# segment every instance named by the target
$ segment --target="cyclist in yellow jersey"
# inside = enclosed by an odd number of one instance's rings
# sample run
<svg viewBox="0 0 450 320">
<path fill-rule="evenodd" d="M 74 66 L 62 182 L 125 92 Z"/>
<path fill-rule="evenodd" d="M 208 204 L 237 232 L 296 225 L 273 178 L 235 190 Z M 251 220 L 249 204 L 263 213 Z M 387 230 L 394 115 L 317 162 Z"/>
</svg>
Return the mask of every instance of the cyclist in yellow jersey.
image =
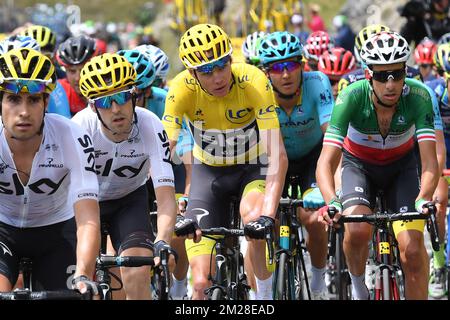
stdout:
<svg viewBox="0 0 450 320">
<path fill-rule="evenodd" d="M 200 235 L 197 224 L 203 228 L 229 226 L 229 204 L 233 195 L 240 198 L 240 212 L 246 236 L 251 239 L 260 239 L 250 243 L 248 248 L 257 280 L 257 299 L 271 299 L 271 274 L 266 268 L 264 238 L 267 232 L 273 232 L 274 218 L 284 182 L 287 168 L 287 158 L 280 132 L 271 85 L 263 72 L 253 66 L 245 64 L 231 64 L 231 56 L 232 50 L 229 38 L 219 26 L 208 24 L 199 24 L 189 29 L 180 40 L 179 54 L 182 61 L 188 70 L 181 72 L 172 82 L 167 98 L 163 123 L 168 134 L 171 148 L 175 146 L 183 117 L 187 120 L 188 126 L 194 137 L 194 162 L 192 172 L 192 180 L 186 218 L 178 222 L 175 229 L 178 235 L 194 234 L 197 242 Z M 207 277 L 210 270 L 210 256 L 214 242 L 204 239 L 199 243 L 187 242 L 187 250 L 193 277 L 193 299 L 204 299 L 204 291 L 210 284 Z"/>
</svg>

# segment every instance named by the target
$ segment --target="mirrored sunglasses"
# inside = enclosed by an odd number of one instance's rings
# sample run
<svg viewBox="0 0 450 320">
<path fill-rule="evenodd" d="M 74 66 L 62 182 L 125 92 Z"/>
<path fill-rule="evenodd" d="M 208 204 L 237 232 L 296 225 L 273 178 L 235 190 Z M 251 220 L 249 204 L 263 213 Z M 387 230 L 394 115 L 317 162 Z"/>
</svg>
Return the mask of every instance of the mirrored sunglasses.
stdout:
<svg viewBox="0 0 450 320">
<path fill-rule="evenodd" d="M 230 55 L 226 55 L 228 56 L 225 56 L 216 61 L 197 67 L 196 70 L 199 72 L 208 74 L 212 73 L 215 68 L 223 69 L 230 60 L 231 59 Z"/>
<path fill-rule="evenodd" d="M 280 74 L 284 72 L 285 69 L 288 72 L 292 72 L 299 69 L 301 67 L 301 63 L 297 61 L 286 61 L 284 62 L 279 62 L 275 63 L 270 66 L 269 67 L 269 71 L 272 73 L 276 74 Z"/>
<path fill-rule="evenodd" d="M 45 92 L 47 85 L 51 83 L 51 80 L 46 81 L 40 80 L 18 79 L 12 79 L 6 78 L 0 80 L 0 88 L 6 91 L 16 94 L 20 92 L 27 92 L 33 94 Z"/>
<path fill-rule="evenodd" d="M 101 97 L 94 99 L 89 100 L 90 103 L 93 104 L 96 108 L 107 109 L 111 108 L 113 100 L 116 104 L 121 105 L 123 105 L 129 101 L 132 98 L 133 94 L 133 89 L 130 89 L 130 90 L 118 92 L 111 95 Z"/>
</svg>

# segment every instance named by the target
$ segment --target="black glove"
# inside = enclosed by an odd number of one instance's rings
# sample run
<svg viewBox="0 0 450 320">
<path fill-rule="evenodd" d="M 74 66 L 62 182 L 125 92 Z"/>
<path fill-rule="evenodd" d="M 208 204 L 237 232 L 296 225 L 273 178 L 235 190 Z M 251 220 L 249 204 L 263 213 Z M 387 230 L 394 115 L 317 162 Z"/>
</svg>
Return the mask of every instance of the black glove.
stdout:
<svg viewBox="0 0 450 320">
<path fill-rule="evenodd" d="M 77 284 L 79 282 L 83 282 L 86 286 L 93 296 L 99 295 L 99 287 L 98 283 L 94 281 L 89 279 L 87 276 L 83 275 L 82 275 L 72 279 L 72 288 L 74 289 L 78 289 Z"/>
<path fill-rule="evenodd" d="M 176 223 L 174 229 L 176 236 L 186 236 L 190 234 L 195 234 L 195 230 L 199 229 L 198 223 L 194 220 L 185 217 L 181 215 L 177 215 L 177 218 Z"/>
<path fill-rule="evenodd" d="M 154 256 L 156 257 L 160 257 L 161 259 L 161 251 L 166 251 L 166 252 L 168 255 L 166 257 L 168 258 L 168 256 L 169 255 L 173 255 L 175 259 L 175 262 L 177 262 L 178 258 L 178 256 L 175 250 L 171 248 L 169 244 L 163 240 L 160 240 L 155 243 L 154 244 Z"/>
<path fill-rule="evenodd" d="M 274 219 L 270 217 L 266 216 L 260 216 L 258 219 L 249 223 L 244 226 L 244 234 L 249 237 L 253 239 L 265 239 L 266 235 L 274 230 Z"/>
</svg>

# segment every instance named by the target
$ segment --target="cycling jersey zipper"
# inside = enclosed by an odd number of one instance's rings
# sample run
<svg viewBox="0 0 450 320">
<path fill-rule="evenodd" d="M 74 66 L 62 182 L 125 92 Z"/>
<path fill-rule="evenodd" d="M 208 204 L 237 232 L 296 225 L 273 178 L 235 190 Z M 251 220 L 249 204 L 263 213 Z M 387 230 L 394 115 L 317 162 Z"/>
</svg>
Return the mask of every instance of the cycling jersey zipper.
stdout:
<svg viewBox="0 0 450 320">
<path fill-rule="evenodd" d="M 26 219 L 25 217 L 28 215 L 29 209 L 29 191 L 28 186 L 24 186 L 24 194 L 22 198 L 23 200 L 21 213 L 20 220 L 20 226 L 22 229 L 25 225 Z"/>
</svg>

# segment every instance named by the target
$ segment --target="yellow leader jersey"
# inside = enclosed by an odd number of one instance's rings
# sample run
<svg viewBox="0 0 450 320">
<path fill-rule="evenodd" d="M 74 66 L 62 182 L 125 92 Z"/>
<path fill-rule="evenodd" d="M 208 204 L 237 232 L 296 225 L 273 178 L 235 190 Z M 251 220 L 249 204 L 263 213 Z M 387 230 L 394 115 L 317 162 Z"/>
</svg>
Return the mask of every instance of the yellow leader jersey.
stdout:
<svg viewBox="0 0 450 320">
<path fill-rule="evenodd" d="M 172 81 L 166 100 L 165 112 L 162 121 L 170 140 L 176 141 L 184 118 L 194 139 L 193 154 L 195 158 L 208 165 L 217 166 L 223 166 L 248 163 L 266 151 L 260 144 L 260 130 L 275 129 L 280 127 L 275 109 L 276 104 L 271 85 L 265 74 L 256 67 L 243 63 L 233 63 L 232 67 L 232 82 L 230 92 L 224 97 L 214 97 L 203 90 L 195 78 L 186 70 L 177 75 Z"/>
</svg>

